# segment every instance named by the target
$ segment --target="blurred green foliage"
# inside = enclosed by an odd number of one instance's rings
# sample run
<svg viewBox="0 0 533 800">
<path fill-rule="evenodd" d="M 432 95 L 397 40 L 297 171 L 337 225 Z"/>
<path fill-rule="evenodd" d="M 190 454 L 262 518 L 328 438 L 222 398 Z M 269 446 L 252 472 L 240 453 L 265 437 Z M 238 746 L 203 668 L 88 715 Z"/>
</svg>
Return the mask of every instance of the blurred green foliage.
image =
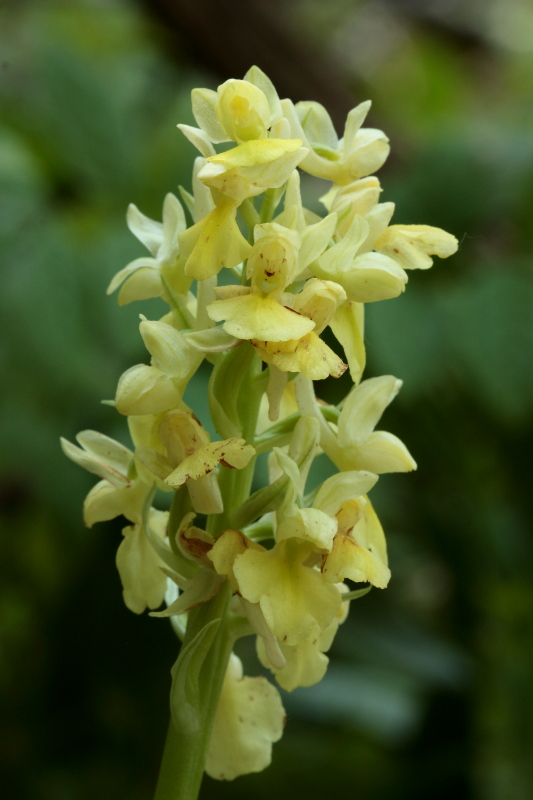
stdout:
<svg viewBox="0 0 533 800">
<path fill-rule="evenodd" d="M 404 297 L 368 308 L 368 375 L 394 373 L 406 383 L 383 425 L 406 441 L 420 465 L 416 474 L 383 476 L 373 495 L 388 536 L 394 580 L 386 593 L 375 591 L 355 605 L 335 644 L 327 677 L 320 685 L 283 696 L 290 719 L 269 771 L 225 785 L 206 780 L 203 798 L 320 798 L 354 793 L 362 800 L 460 797 L 484 800 L 529 800 L 533 795 L 533 611 L 530 477 L 533 394 L 533 289 L 529 217 L 533 203 L 533 21 L 529 49 L 522 21 L 518 50 L 509 31 L 494 24 L 501 3 L 491 0 L 472 35 L 408 12 L 421 4 L 292 1 L 284 6 L 287 27 L 305 31 L 311 46 L 337 59 L 356 100 L 374 98 L 372 122 L 392 136 L 393 156 L 380 174 L 386 199 L 397 202 L 396 222 L 434 224 L 453 232 L 462 241 L 459 255 L 423 274 L 413 274 Z M 1 504 L 0 664 L 2 796 L 15 800 L 150 799 L 166 729 L 170 669 L 177 645 L 166 622 L 133 616 L 122 605 L 114 563 L 120 523 L 82 529 L 80 506 L 91 480 L 62 456 L 57 440 L 90 426 L 124 440 L 126 423 L 99 400 L 111 397 L 121 371 L 146 357 L 137 331 L 138 305 L 120 309 L 103 293 L 111 276 L 140 252 L 123 219 L 129 201 L 158 219 L 164 194 L 189 183 L 193 149 L 174 129 L 177 121 L 192 122 L 188 94 L 194 85 L 216 85 L 216 79 L 164 53 L 162 32 L 132 2 L 13 3 L 0 11 L 3 42 L 0 69 L 0 325 L 4 391 L 0 398 Z M 251 675 L 259 669 L 249 642 L 241 654 Z M 333 382 L 320 388 L 325 399 L 335 400 L 340 390 Z M 191 403 L 202 396 L 205 372 L 192 387 Z M 141 309 L 150 319 L 160 312 L 155 300 Z M 319 191 L 309 183 L 309 204 Z"/>
</svg>

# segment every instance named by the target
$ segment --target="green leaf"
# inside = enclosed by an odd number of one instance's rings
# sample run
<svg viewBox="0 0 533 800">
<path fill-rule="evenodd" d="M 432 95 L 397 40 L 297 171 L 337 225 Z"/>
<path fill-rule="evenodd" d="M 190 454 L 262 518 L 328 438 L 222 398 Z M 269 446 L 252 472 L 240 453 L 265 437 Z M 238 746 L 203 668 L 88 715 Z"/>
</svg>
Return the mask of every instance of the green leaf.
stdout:
<svg viewBox="0 0 533 800">
<path fill-rule="evenodd" d="M 172 719 L 176 726 L 185 734 L 191 735 L 199 730 L 199 708 L 200 704 L 199 689 L 199 675 L 212 644 L 221 622 L 221 617 L 207 623 L 190 642 L 182 647 L 178 658 L 171 671 L 172 681 L 170 696 L 170 706 Z"/>
<path fill-rule="evenodd" d="M 244 344 L 224 354 L 213 370 L 209 384 L 209 406 L 212 420 L 218 433 L 222 438 L 241 437 L 243 429 L 242 419 L 238 405 L 242 382 L 255 355 L 253 347 Z"/>
</svg>

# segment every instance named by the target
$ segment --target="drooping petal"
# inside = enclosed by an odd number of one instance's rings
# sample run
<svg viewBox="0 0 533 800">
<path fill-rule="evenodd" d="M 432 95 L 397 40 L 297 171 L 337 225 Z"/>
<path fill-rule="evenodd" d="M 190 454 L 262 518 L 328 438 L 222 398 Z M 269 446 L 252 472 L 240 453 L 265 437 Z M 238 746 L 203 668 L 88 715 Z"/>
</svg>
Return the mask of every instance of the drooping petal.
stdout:
<svg viewBox="0 0 533 800">
<path fill-rule="evenodd" d="M 338 583 L 346 578 L 358 582 L 369 582 L 378 588 L 386 588 L 390 578 L 390 570 L 377 555 L 359 544 L 350 537 L 339 534 L 335 537 L 332 550 L 325 559 L 322 568 L 322 573 L 326 579 L 332 583 Z"/>
<path fill-rule="evenodd" d="M 325 675 L 329 661 L 327 656 L 320 650 L 320 640 L 321 634 L 319 628 L 315 627 L 314 631 L 307 637 L 294 646 L 284 644 L 279 645 L 287 665 L 280 669 L 271 663 L 263 641 L 259 636 L 256 642 L 257 654 L 261 663 L 272 671 L 276 678 L 277 683 L 286 691 L 290 692 L 299 687 L 306 687 L 318 683 Z"/>
<path fill-rule="evenodd" d="M 393 258 L 405 269 L 427 269 L 431 267 L 433 262 L 431 256 L 436 255 L 441 258 L 447 258 L 458 250 L 458 241 L 456 237 L 438 228 L 425 225 L 394 225 L 387 228 L 375 244 L 375 249 Z"/>
<path fill-rule="evenodd" d="M 233 653 L 229 663 L 214 721 L 205 767 L 207 774 L 218 780 L 232 780 L 240 775 L 261 771 L 269 765 L 271 760 L 272 743 L 280 739 L 285 721 L 285 714 L 277 689 L 263 677 L 243 677 L 242 663 Z"/>
<path fill-rule="evenodd" d="M 283 306 L 276 298 L 255 293 L 217 301 L 208 305 L 207 310 L 210 317 L 216 321 L 225 320 L 223 328 L 230 334 L 241 339 L 256 339 L 268 341 L 285 341 L 291 339 L 297 339 L 312 330 L 315 324 L 312 320 L 302 316 Z"/>
<path fill-rule="evenodd" d="M 223 198 L 210 213 L 190 228 L 179 234 L 180 251 L 185 261 L 185 276 L 199 280 L 204 280 L 217 274 L 223 267 L 232 268 L 238 265 L 248 256 L 251 246 L 244 238 L 236 222 L 236 215 L 237 203 L 229 198 Z"/>
<path fill-rule="evenodd" d="M 321 380 L 329 376 L 340 377 L 348 367 L 321 338 L 312 331 L 301 338 L 288 341 L 277 341 L 271 342 L 252 340 L 253 345 L 260 356 L 266 363 L 273 364 L 281 371 L 290 372 L 300 372 L 306 377 L 313 380 Z M 303 316 L 299 319 L 308 319 Z"/>
<path fill-rule="evenodd" d="M 137 614 L 142 613 L 146 608 L 155 609 L 162 603 L 166 588 L 166 579 L 161 569 L 162 562 L 150 543 L 141 524 L 136 524 L 123 529 L 124 538 L 118 549 L 116 559 L 117 567 L 122 581 L 124 602 L 129 609 Z"/>
</svg>

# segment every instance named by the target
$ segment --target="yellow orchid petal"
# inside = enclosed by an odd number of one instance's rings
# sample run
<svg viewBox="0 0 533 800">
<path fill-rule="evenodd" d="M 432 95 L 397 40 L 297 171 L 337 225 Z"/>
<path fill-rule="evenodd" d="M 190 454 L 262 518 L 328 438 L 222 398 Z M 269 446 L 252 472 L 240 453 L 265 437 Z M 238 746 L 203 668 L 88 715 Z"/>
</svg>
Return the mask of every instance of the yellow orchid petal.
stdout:
<svg viewBox="0 0 533 800">
<path fill-rule="evenodd" d="M 300 148 L 302 143 L 300 139 L 280 140 L 282 139 L 261 139 L 257 140 L 248 141 L 236 147 L 209 158 L 208 161 L 212 163 L 222 164 L 227 167 L 250 167 L 271 162 L 289 153 L 293 153 Z"/>
<path fill-rule="evenodd" d="M 322 573 L 326 579 L 332 583 L 337 583 L 346 578 L 358 582 L 369 582 L 378 588 L 385 588 L 390 580 L 390 570 L 376 554 L 358 544 L 353 538 L 339 534 L 334 539 L 332 550 L 325 559 L 322 568 Z"/>
<path fill-rule="evenodd" d="M 360 545 L 373 552 L 381 561 L 386 566 L 388 566 L 388 561 L 386 541 L 384 532 L 376 512 L 368 498 L 364 498 L 367 500 L 357 521 L 349 535 L 354 540 Z"/>
<path fill-rule="evenodd" d="M 121 307 L 135 301 L 159 297 L 163 292 L 163 288 L 160 275 L 160 270 L 149 267 L 145 267 L 137 270 L 125 280 L 120 290 L 118 297 L 118 303 Z"/>
<path fill-rule="evenodd" d="M 206 164 L 198 174 L 198 178 L 205 184 L 219 191 L 239 204 L 246 198 L 260 194 L 267 189 L 279 188 L 287 181 L 291 173 L 307 152 L 306 148 L 300 147 L 301 140 L 277 139 L 256 139 L 244 143 L 233 149 L 209 158 Z"/>
<path fill-rule="evenodd" d="M 344 449 L 343 465 L 348 469 L 365 469 L 380 474 L 394 472 L 408 472 L 417 469 L 417 464 L 402 441 L 394 435 L 385 431 L 376 431 L 371 433 L 365 442 L 357 447 Z"/>
<path fill-rule="evenodd" d="M 253 339 L 252 343 L 260 356 L 266 363 L 273 364 L 282 371 L 289 372 L 300 372 L 306 377 L 313 380 L 321 380 L 329 376 L 340 377 L 348 367 L 320 338 L 312 331 L 298 340 L 268 342 Z"/>
<path fill-rule="evenodd" d="M 257 543 L 249 539 L 242 532 L 231 529 L 227 529 L 220 535 L 207 555 L 214 567 L 217 573 L 227 577 L 231 587 L 234 592 L 238 592 L 238 585 L 233 572 L 233 565 L 236 557 L 250 548 L 261 551 L 265 549 Z"/>
<path fill-rule="evenodd" d="M 155 609 L 162 603 L 166 588 L 166 579 L 161 569 L 163 563 L 151 545 L 141 524 L 138 523 L 123 529 L 124 538 L 118 549 L 116 559 L 117 567 L 122 581 L 124 602 L 129 609 L 137 614 L 142 613 L 146 608 Z M 149 516 L 149 524 L 158 535 L 162 536 L 169 513 L 152 510 Z"/>
<path fill-rule="evenodd" d="M 206 773 L 217 780 L 232 780 L 240 775 L 261 771 L 269 765 L 271 760 L 272 743 L 281 738 L 285 721 L 285 713 L 278 693 L 274 686 L 263 677 L 243 677 L 242 663 L 233 653 L 230 658 L 215 717 L 205 767 Z"/>
<path fill-rule="evenodd" d="M 166 479 L 166 483 L 176 489 L 190 479 L 197 480 L 211 472 L 220 463 L 232 468 L 241 469 L 246 466 L 255 453 L 254 448 L 246 443 L 244 439 L 236 438 L 231 438 L 226 440 L 213 442 L 206 444 L 187 457 Z"/>
<path fill-rule="evenodd" d="M 322 630 L 331 622 L 341 604 L 341 596 L 338 589 L 326 582 L 320 573 L 302 563 L 309 556 L 309 546 L 286 540 L 275 545 L 273 549 L 262 552 L 250 549 L 235 559 L 234 572 L 241 594 L 251 603 L 259 602 L 268 626 L 281 642 L 293 645 L 310 635 L 316 624 Z"/>
<path fill-rule="evenodd" d="M 280 648 L 287 664 L 281 669 L 277 668 L 271 663 L 266 650 L 264 642 L 261 638 L 257 636 L 256 645 L 258 658 L 263 665 L 272 671 L 276 678 L 277 683 L 286 691 L 290 692 L 299 687 L 306 687 L 318 683 L 325 675 L 329 661 L 328 657 L 320 649 L 321 633 L 317 626 L 312 634 L 293 646 L 281 644 Z"/>
<path fill-rule="evenodd" d="M 296 339 L 311 331 L 314 326 L 313 321 L 296 313 L 282 305 L 276 298 L 253 293 L 222 300 L 215 301 L 206 307 L 210 318 L 216 321 L 225 320 L 223 328 L 230 334 L 241 339 L 258 339 L 268 341 L 285 341 L 291 339 Z"/>
<path fill-rule="evenodd" d="M 294 311 L 308 317 L 314 321 L 316 325 L 314 332 L 319 335 L 330 322 L 336 310 L 347 298 L 344 288 L 340 285 L 332 281 L 313 278 L 306 282 L 301 292 L 296 296 L 293 307 Z"/>
<path fill-rule="evenodd" d="M 391 299 L 400 295 L 405 289 L 408 277 L 404 270 L 391 258 L 383 254 L 371 252 L 359 256 L 355 259 L 350 268 L 336 277 L 346 290 L 349 299 L 358 302 L 374 302 L 387 299 Z"/>
<path fill-rule="evenodd" d="M 337 520 L 317 508 L 299 508 L 295 506 L 289 516 L 286 516 L 276 529 L 276 541 L 280 542 L 285 539 L 294 538 L 310 542 L 321 551 L 330 552 L 332 545 L 333 539 L 337 531 Z"/>
<path fill-rule="evenodd" d="M 447 258 L 458 250 L 458 241 L 455 236 L 435 227 L 424 225 L 394 225 L 387 228 L 374 245 L 375 249 L 397 261 L 405 269 L 427 269 L 431 267 L 433 262 L 430 256 L 435 255 L 441 258 Z"/>
<path fill-rule="evenodd" d="M 364 304 L 348 301 L 337 309 L 329 324 L 333 333 L 342 346 L 349 366 L 351 378 L 356 386 L 359 382 L 366 364 L 366 353 L 364 343 Z"/>
<path fill-rule="evenodd" d="M 204 280 L 217 274 L 223 267 L 232 268 L 238 265 L 248 256 L 251 246 L 244 238 L 236 222 L 236 215 L 237 203 L 229 198 L 223 198 L 209 214 L 193 226 L 179 234 L 180 251 L 185 262 L 185 276 L 199 280 Z"/>
<path fill-rule="evenodd" d="M 95 523 L 112 519 L 122 514 L 133 523 L 140 522 L 142 517 L 142 509 L 149 485 L 139 480 L 133 481 L 129 486 L 118 488 L 104 480 L 96 484 L 86 496 L 83 507 L 83 514 L 84 524 L 88 527 L 92 527 Z"/>
</svg>

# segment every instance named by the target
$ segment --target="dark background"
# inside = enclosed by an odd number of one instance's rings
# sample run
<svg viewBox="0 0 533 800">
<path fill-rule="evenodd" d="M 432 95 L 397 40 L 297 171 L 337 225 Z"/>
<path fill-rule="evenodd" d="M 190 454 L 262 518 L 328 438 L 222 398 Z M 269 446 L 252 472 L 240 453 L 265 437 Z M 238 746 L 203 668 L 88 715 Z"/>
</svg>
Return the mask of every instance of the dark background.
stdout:
<svg viewBox="0 0 533 800">
<path fill-rule="evenodd" d="M 83 529 L 80 505 L 93 480 L 61 455 L 57 439 L 91 426 L 124 440 L 126 423 L 99 400 L 112 397 L 120 372 L 147 357 L 136 326 L 141 309 L 151 319 L 162 313 L 156 301 L 121 309 L 104 292 L 112 274 L 143 251 L 124 225 L 128 201 L 158 219 L 164 194 L 189 184 L 194 151 L 174 125 L 192 121 L 188 94 L 193 86 L 215 86 L 256 63 L 270 75 L 282 97 L 319 100 L 328 106 L 340 134 L 347 110 L 368 96 L 374 101 L 368 124 L 383 128 L 392 140 L 392 155 L 380 174 L 384 199 L 398 203 L 394 222 L 434 224 L 456 234 L 460 253 L 425 273 L 412 273 L 405 296 L 368 307 L 368 376 L 391 373 L 405 380 L 403 390 L 382 424 L 405 440 L 420 466 L 416 474 L 383 476 L 373 493 L 389 542 L 393 579 L 387 592 L 374 591 L 355 604 L 333 647 L 329 672 L 321 684 L 284 696 L 289 720 L 268 771 L 224 784 L 205 779 L 202 798 L 243 800 L 356 797 L 360 800 L 428 799 L 529 800 L 533 797 L 533 612 L 531 518 L 533 359 L 532 207 L 533 203 L 533 10 L 528 0 L 366 0 L 246 0 L 160 0 L 144 3 L 87 0 L 2 3 L 0 10 L 0 310 L 2 385 L 0 404 L 1 479 L 0 598 L 0 794 L 10 800 L 150 800 L 167 725 L 169 672 L 178 648 L 167 622 L 133 615 L 123 605 L 113 557 L 120 540 L 121 521 Z M 346 385 L 320 387 L 327 399 L 338 400 Z M 309 205 L 316 208 L 317 182 L 304 182 Z M 191 388 L 190 402 L 204 391 L 205 374 Z M 242 651 L 249 670 L 255 670 L 251 644 Z"/>
</svg>

